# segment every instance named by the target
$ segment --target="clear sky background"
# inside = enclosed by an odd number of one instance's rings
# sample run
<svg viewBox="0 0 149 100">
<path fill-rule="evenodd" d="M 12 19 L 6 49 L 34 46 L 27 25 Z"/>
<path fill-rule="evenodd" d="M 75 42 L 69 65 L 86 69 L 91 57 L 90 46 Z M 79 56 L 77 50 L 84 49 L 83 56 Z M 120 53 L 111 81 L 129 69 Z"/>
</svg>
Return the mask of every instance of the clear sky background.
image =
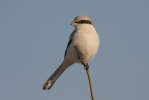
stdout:
<svg viewBox="0 0 149 100">
<path fill-rule="evenodd" d="M 64 54 L 70 33 L 75 29 L 69 23 L 79 14 L 85 14 L 91 17 L 95 24 L 97 32 L 100 36 L 101 42 L 98 54 L 95 57 L 90 63 L 90 71 L 96 100 L 149 100 L 149 0 L 88 0 L 84 1 L 76 0 L 63 0 L 59 1 L 43 0 L 0 0 L 0 100 L 91 100 L 88 82 L 85 70 L 81 64 L 75 64 L 66 70 L 49 91 L 42 90 L 42 85 L 61 63 L 64 57 Z"/>
</svg>

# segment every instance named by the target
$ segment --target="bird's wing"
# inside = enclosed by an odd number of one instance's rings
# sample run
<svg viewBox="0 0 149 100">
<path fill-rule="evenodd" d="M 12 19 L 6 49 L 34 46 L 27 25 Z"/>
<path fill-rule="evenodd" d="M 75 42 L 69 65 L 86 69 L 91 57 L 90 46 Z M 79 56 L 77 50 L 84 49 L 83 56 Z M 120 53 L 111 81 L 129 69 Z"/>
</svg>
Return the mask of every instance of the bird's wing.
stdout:
<svg viewBox="0 0 149 100">
<path fill-rule="evenodd" d="M 64 58 L 66 55 L 66 53 L 69 46 L 72 42 L 73 38 L 74 35 L 76 31 L 74 30 L 71 34 L 69 38 L 69 43 L 68 41 L 67 47 L 65 51 Z"/>
</svg>

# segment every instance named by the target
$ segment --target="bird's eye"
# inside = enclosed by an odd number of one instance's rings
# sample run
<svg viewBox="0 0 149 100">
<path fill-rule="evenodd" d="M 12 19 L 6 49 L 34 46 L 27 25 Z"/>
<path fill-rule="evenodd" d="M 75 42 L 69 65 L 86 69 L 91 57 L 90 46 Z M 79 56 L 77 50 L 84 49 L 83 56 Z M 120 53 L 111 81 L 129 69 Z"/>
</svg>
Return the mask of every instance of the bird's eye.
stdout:
<svg viewBox="0 0 149 100">
<path fill-rule="evenodd" d="M 89 20 L 79 20 L 81 21 L 77 21 L 74 23 L 83 24 L 91 24 L 93 23 Z"/>
</svg>

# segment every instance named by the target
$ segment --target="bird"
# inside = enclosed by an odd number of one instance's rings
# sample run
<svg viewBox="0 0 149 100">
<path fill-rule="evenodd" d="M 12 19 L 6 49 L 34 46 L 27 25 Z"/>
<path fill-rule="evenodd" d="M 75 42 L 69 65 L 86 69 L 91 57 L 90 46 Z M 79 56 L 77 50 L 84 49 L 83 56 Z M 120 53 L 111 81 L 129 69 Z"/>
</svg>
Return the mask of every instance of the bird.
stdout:
<svg viewBox="0 0 149 100">
<path fill-rule="evenodd" d="M 71 21 L 70 25 L 74 26 L 74 31 L 70 34 L 69 39 L 69 41 L 66 48 L 64 55 L 64 59 L 61 64 L 56 70 L 47 80 L 43 85 L 43 90 L 47 90 L 51 89 L 51 88 L 56 81 L 66 69 L 75 63 L 82 63 L 80 59 L 80 57 L 86 63 L 87 63 L 93 59 L 95 55 L 98 51 L 98 50 L 100 43 L 100 38 L 95 28 L 95 26 L 92 20 L 89 16 L 83 14 L 79 14 L 81 15 L 76 16 L 72 22 Z M 76 47 L 77 49 L 77 50 L 75 49 Z M 79 56 L 78 54 L 79 52 Z"/>
</svg>

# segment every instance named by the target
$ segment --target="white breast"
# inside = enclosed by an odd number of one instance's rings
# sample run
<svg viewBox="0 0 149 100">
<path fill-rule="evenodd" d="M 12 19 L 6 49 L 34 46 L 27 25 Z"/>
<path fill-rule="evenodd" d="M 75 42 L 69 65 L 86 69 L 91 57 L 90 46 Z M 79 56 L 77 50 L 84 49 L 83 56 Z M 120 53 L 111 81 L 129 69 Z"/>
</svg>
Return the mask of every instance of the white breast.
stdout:
<svg viewBox="0 0 149 100">
<path fill-rule="evenodd" d="M 100 43 L 98 34 L 94 28 L 91 29 L 90 27 L 89 29 L 83 30 L 77 30 L 75 34 L 74 35 L 72 44 L 70 45 L 67 51 L 66 59 L 67 57 L 67 59 L 72 61 L 75 62 L 80 62 L 80 60 L 78 60 L 78 53 L 77 55 L 75 48 L 74 50 L 74 46 L 76 46 L 80 54 L 81 55 L 82 55 L 84 61 L 87 62 L 91 60 L 97 52 L 98 51 L 99 43 Z"/>
</svg>

